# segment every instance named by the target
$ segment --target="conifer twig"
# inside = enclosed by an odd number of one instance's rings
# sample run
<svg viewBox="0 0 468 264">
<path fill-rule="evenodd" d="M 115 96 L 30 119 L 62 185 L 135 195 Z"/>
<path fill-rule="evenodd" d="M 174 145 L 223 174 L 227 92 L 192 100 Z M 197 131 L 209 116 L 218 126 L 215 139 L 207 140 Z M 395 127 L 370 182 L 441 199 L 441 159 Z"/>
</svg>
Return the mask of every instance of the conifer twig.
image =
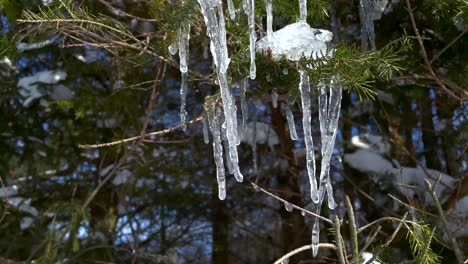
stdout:
<svg viewBox="0 0 468 264">
<path fill-rule="evenodd" d="M 439 200 L 430 182 L 429 182 L 426 178 L 424 182 L 427 189 L 431 195 L 433 199 L 436 208 L 440 219 L 446 232 L 450 242 L 452 246 L 456 257 L 459 264 L 463 264 L 464 263 L 464 259 L 463 254 L 458 245 L 452 233 L 449 228 L 447 220 L 443 211 Z"/>
</svg>

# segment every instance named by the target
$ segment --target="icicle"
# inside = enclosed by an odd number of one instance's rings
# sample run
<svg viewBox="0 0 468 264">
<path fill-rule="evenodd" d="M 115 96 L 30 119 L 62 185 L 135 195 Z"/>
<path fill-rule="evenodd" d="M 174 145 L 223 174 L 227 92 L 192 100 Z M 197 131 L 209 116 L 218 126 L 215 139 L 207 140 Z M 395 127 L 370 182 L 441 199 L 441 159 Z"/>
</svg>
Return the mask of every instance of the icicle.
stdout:
<svg viewBox="0 0 468 264">
<path fill-rule="evenodd" d="M 210 48 L 216 68 L 218 83 L 220 87 L 221 99 L 222 99 L 225 119 L 226 132 L 229 148 L 229 158 L 233 167 L 235 179 L 241 183 L 243 177 L 238 164 L 237 142 L 239 142 L 237 131 L 237 118 L 236 107 L 229 89 L 226 74 L 227 69 L 230 62 L 228 55 L 226 39 L 226 33 L 222 2 L 222 1 L 216 2 L 208 0 L 198 0 L 207 28 L 207 32 L 210 38 Z M 218 12 L 216 13 L 216 7 Z"/>
<path fill-rule="evenodd" d="M 327 192 L 328 202 L 329 209 L 335 209 L 336 204 L 333 198 L 333 191 L 329 174 L 331 157 L 333 153 L 334 144 L 336 136 L 342 96 L 342 89 L 340 85 L 335 85 L 333 79 L 330 84 L 329 92 L 329 96 L 327 99 L 327 94 L 324 86 L 320 87 L 319 104 L 319 113 L 322 147 L 322 157 L 320 179 L 319 197 L 323 197 L 322 192 Z"/>
<path fill-rule="evenodd" d="M 276 109 L 278 105 L 278 94 L 276 90 L 277 89 L 273 89 L 272 93 L 271 95 L 273 108 L 275 108 Z"/>
<path fill-rule="evenodd" d="M 291 212 L 293 211 L 293 207 L 289 202 L 285 202 L 284 204 L 286 211 Z"/>
<path fill-rule="evenodd" d="M 190 25 L 189 23 L 185 23 L 183 24 L 182 24 L 179 30 L 179 39 L 178 44 L 179 48 L 180 66 L 180 71 L 183 73 L 187 72 L 188 70 L 189 42 L 190 30 Z"/>
<path fill-rule="evenodd" d="M 227 142 L 225 141 L 223 141 L 223 146 L 225 151 L 226 161 L 228 169 L 229 174 L 231 174 L 231 176 L 234 172 L 233 166 L 229 157 L 229 147 Z"/>
<path fill-rule="evenodd" d="M 293 114 L 288 103 L 285 103 L 282 105 L 286 114 L 287 121 L 291 139 L 293 140 L 297 140 L 298 138 L 295 124 Z"/>
<path fill-rule="evenodd" d="M 319 245 L 319 234 L 320 230 L 319 227 L 319 222 L 317 217 L 314 222 L 312 233 L 312 250 L 314 258 L 316 255 L 317 257 Z"/>
<path fill-rule="evenodd" d="M 242 81 L 240 87 L 240 94 L 242 118 L 243 126 L 243 130 L 246 131 L 246 121 L 248 118 L 248 106 L 245 97 L 246 90 L 248 85 L 248 79 L 246 78 L 243 80 Z"/>
<path fill-rule="evenodd" d="M 374 24 L 371 12 L 372 7 L 372 3 L 371 0 L 361 0 L 359 6 L 359 10 L 361 25 L 361 41 L 363 50 L 368 50 L 370 45 L 371 50 L 375 50 L 376 49 L 375 44 L 375 37 Z"/>
<path fill-rule="evenodd" d="M 273 29 L 273 21 L 272 0 L 266 0 L 266 4 L 267 20 L 267 36 L 272 37 Z"/>
<path fill-rule="evenodd" d="M 257 40 L 257 37 L 255 29 L 255 19 L 254 15 L 255 7 L 255 0 L 243 0 L 243 5 L 245 13 L 248 17 L 249 33 L 250 48 L 249 46 L 250 54 L 250 71 L 249 75 L 250 79 L 255 79 L 256 77 L 255 50 L 255 44 Z"/>
<path fill-rule="evenodd" d="M 224 166 L 223 157 L 223 149 L 221 140 L 220 119 L 222 114 L 221 109 L 217 108 L 212 110 L 214 111 L 208 113 L 209 124 L 213 139 L 213 147 L 214 157 L 216 165 L 216 169 L 218 186 L 218 196 L 220 200 L 224 200 L 226 196 L 225 170 Z"/>
<path fill-rule="evenodd" d="M 185 109 L 186 104 L 187 86 L 188 73 L 186 72 L 182 72 L 181 75 L 181 82 L 180 93 L 181 101 L 180 112 L 181 124 L 182 124 L 187 121 L 186 120 L 187 113 Z M 186 130 L 186 126 L 183 126 L 182 129 L 185 133 Z"/>
<path fill-rule="evenodd" d="M 234 20 L 236 15 L 235 13 L 235 9 L 234 4 L 232 0 L 229 0 L 227 1 L 228 9 L 231 20 Z"/>
<path fill-rule="evenodd" d="M 202 120 L 203 132 L 204 142 L 205 144 L 209 144 L 209 138 L 208 131 L 208 127 L 206 118 Z"/>
<path fill-rule="evenodd" d="M 253 119 L 253 132 L 252 141 L 253 163 L 253 169 L 254 175 L 258 175 L 258 171 L 257 154 L 257 148 L 256 144 L 257 138 L 257 131 L 256 127 L 257 119 L 257 108 L 255 102 L 254 104 L 254 111 L 252 119 Z"/>
<path fill-rule="evenodd" d="M 307 0 L 299 0 L 300 14 L 300 20 L 305 21 L 306 21 L 307 17 Z"/>
<path fill-rule="evenodd" d="M 317 183 L 315 177 L 315 168 L 316 168 L 311 126 L 311 110 L 310 89 L 309 78 L 305 70 L 301 69 L 299 70 L 300 78 L 300 82 L 299 87 L 301 95 L 301 102 L 303 111 L 303 115 L 302 119 L 306 149 L 306 163 L 309 179 L 311 191 L 311 197 L 314 202 L 318 204 L 318 196 Z"/>
<path fill-rule="evenodd" d="M 175 55 L 177 53 L 178 49 L 177 43 L 175 42 L 174 42 L 170 44 L 168 48 L 168 50 L 171 55 Z"/>
<path fill-rule="evenodd" d="M 186 104 L 187 89 L 188 75 L 188 65 L 189 47 L 190 23 L 185 23 L 180 27 L 179 32 L 179 38 L 178 42 L 180 63 L 179 63 L 181 75 L 181 83 L 180 92 L 181 100 L 180 113 L 181 123 L 184 123 L 186 120 L 187 113 L 185 108 Z M 186 126 L 183 126 L 182 130 L 186 132 Z"/>
</svg>

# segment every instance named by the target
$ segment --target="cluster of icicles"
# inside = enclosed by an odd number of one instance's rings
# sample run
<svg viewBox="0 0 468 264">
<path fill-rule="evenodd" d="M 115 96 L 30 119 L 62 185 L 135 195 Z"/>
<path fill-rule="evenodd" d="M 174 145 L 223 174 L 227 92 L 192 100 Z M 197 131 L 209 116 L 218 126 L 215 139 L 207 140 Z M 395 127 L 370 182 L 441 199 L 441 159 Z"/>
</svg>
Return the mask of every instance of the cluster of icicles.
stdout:
<svg viewBox="0 0 468 264">
<path fill-rule="evenodd" d="M 226 196 L 226 185 L 225 168 L 223 156 L 223 142 L 229 174 L 233 174 L 238 183 L 243 181 L 243 176 L 238 164 L 238 154 L 237 147 L 240 143 L 238 132 L 237 110 L 234 98 L 230 90 L 226 74 L 230 60 L 227 49 L 225 19 L 222 0 L 198 0 L 204 19 L 210 41 L 210 49 L 214 64 L 222 101 L 222 106 L 215 106 L 207 112 L 208 123 L 203 119 L 203 131 L 205 143 L 209 143 L 208 126 L 212 135 L 214 158 L 216 166 L 219 199 L 224 200 Z M 321 141 L 321 152 L 322 158 L 319 182 L 317 184 L 315 158 L 311 122 L 311 87 L 308 74 L 305 69 L 299 69 L 300 81 L 299 88 L 301 96 L 302 120 L 306 152 L 306 159 L 307 171 L 309 178 L 311 199 L 316 205 L 316 213 L 320 214 L 321 206 L 326 193 L 329 208 L 334 209 L 336 204 L 333 198 L 333 191 L 329 175 L 330 163 L 337 131 L 342 91 L 337 78 L 331 81 L 329 85 L 319 85 L 318 90 L 318 98 Z M 179 49 L 181 79 L 181 106 L 180 115 L 182 123 L 186 121 L 186 103 L 190 24 L 188 22 L 179 28 L 178 43 L 173 43 L 169 48 L 170 53 L 174 55 Z M 251 60 L 249 78 L 256 79 L 256 68 L 255 59 L 257 35 L 255 28 L 254 7 L 255 0 L 243 0 L 243 9 L 248 18 L 250 41 L 250 56 Z M 293 115 L 288 103 L 282 104 L 286 117 L 292 141 L 298 139 Z M 245 93 L 248 82 L 246 77 L 241 83 L 241 91 L 240 95 L 243 127 L 245 128 L 247 110 L 247 105 L 245 99 Z M 312 235 L 312 242 L 313 256 L 317 255 L 319 240 L 319 220 L 315 218 Z M 267 22 L 267 37 L 272 35 L 272 0 L 266 0 Z M 299 0 L 300 12 L 300 20 L 305 22 L 307 17 L 306 0 Z M 235 9 L 232 0 L 227 0 L 228 9 L 231 19 L 235 19 Z M 274 107 L 276 107 L 278 94 L 274 91 L 272 95 Z M 257 163 L 254 158 L 254 168 Z"/>
</svg>

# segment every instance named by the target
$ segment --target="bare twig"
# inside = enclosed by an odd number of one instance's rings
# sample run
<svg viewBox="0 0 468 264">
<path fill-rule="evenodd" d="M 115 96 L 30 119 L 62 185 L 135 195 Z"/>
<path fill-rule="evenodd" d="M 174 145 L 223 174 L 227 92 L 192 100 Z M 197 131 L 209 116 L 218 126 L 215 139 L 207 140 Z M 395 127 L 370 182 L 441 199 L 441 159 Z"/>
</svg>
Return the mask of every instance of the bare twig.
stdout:
<svg viewBox="0 0 468 264">
<path fill-rule="evenodd" d="M 288 259 L 292 256 L 299 253 L 303 251 L 310 250 L 312 247 L 312 245 L 306 245 L 299 248 L 295 249 L 284 255 L 273 263 L 275 264 L 279 264 Z M 336 246 L 334 244 L 326 243 L 320 243 L 319 246 L 319 248 L 327 248 L 331 249 L 336 250 Z"/>
<path fill-rule="evenodd" d="M 446 233 L 453 248 L 455 255 L 457 259 L 458 263 L 463 264 L 464 260 L 463 254 L 458 245 L 452 233 L 449 228 L 447 220 L 443 211 L 439 200 L 432 185 L 431 184 L 426 178 L 425 181 L 425 185 L 427 189 L 430 193 L 432 197 L 438 213 L 440 220 L 441 220 Z"/>
<path fill-rule="evenodd" d="M 359 249 L 356 226 L 353 207 L 351 202 L 349 196 L 345 195 L 345 203 L 347 210 L 349 222 L 349 226 L 351 239 L 350 239 L 352 251 L 352 263 L 358 263 L 360 262 Z"/>
<path fill-rule="evenodd" d="M 262 188 L 256 184 L 252 182 L 250 182 L 256 191 L 257 190 L 261 191 L 264 193 L 284 203 L 289 203 L 292 207 L 297 209 L 297 210 L 301 211 L 318 218 L 319 219 L 332 225 L 335 223 L 329 219 L 324 217 L 305 209 L 299 206 L 293 204 L 271 193 Z"/>
<path fill-rule="evenodd" d="M 442 53 L 443 53 L 454 44 L 466 33 L 466 30 L 465 30 L 462 32 L 456 37 L 447 45 L 432 58 L 428 63 L 432 65 L 433 62 L 439 58 Z"/>
<path fill-rule="evenodd" d="M 366 242 L 365 244 L 361 250 L 360 256 L 368 247 L 375 239 L 377 235 L 378 235 L 382 228 L 381 226 L 378 226 L 374 232 L 369 234 L 368 239 L 367 237 Z"/>
<path fill-rule="evenodd" d="M 150 98 L 148 104 L 147 112 L 143 126 L 139 138 L 138 136 L 139 141 L 134 143 L 129 151 L 128 151 L 121 157 L 117 163 L 101 182 L 98 185 L 87 198 L 81 208 L 84 211 L 88 206 L 101 189 L 114 175 L 117 171 L 127 160 L 127 159 L 140 143 L 144 136 L 145 135 L 153 103 L 156 97 L 156 91 L 158 82 L 161 72 L 161 63 L 157 69 L 155 80 Z"/>
<path fill-rule="evenodd" d="M 378 251 L 373 254 L 372 258 L 368 260 L 365 264 L 370 264 L 382 253 L 384 249 L 386 249 L 395 238 L 399 231 L 403 225 L 403 222 L 400 222 L 399 224 L 388 240 L 386 242 Z M 402 219 L 402 220 L 406 220 L 407 214 L 409 213 L 405 213 L 405 214 Z"/>
<path fill-rule="evenodd" d="M 205 118 L 201 116 L 196 119 L 182 123 L 182 124 L 163 130 L 153 132 L 145 134 L 142 136 L 136 136 L 120 140 L 107 143 L 89 145 L 83 144 L 77 145 L 80 147 L 78 148 L 87 149 L 91 149 L 96 148 L 107 147 L 120 144 L 129 142 L 137 140 L 141 138 L 145 138 L 149 136 L 161 135 L 169 133 L 182 127 L 185 126 L 195 123 L 199 122 Z"/>
<path fill-rule="evenodd" d="M 407 11 L 408 11 L 412 26 L 416 36 L 416 38 L 420 47 L 423 58 L 427 69 L 439 86 L 448 94 L 454 98 L 461 101 L 464 99 L 454 94 L 450 89 L 449 90 L 435 73 L 428 58 L 426 50 L 418 29 L 416 23 L 414 16 L 412 6 L 411 8 L 410 0 L 406 0 Z"/>
<path fill-rule="evenodd" d="M 341 224 L 339 219 L 338 216 L 335 216 L 334 222 L 335 228 L 336 251 L 338 258 L 340 264 L 346 264 L 345 255 L 346 257 L 345 248 L 341 239 L 342 239 L 341 232 L 340 228 Z"/>
<path fill-rule="evenodd" d="M 385 221 L 390 221 L 404 223 L 412 223 L 414 222 L 404 219 L 402 219 L 394 217 L 382 217 L 366 225 L 359 228 L 358 229 L 358 233 L 359 233 L 371 226 L 378 223 Z"/>
</svg>

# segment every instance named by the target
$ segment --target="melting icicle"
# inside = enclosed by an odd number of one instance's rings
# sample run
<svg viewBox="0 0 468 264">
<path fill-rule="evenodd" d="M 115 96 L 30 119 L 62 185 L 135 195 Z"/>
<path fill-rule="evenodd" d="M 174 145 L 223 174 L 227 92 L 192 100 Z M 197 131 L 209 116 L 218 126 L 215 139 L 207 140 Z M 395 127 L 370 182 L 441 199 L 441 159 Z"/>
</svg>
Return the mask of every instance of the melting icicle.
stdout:
<svg viewBox="0 0 468 264">
<path fill-rule="evenodd" d="M 180 93 L 181 101 L 180 112 L 181 124 L 185 123 L 186 121 L 186 119 L 187 113 L 185 109 L 186 103 L 187 87 L 188 77 L 188 73 L 186 72 L 182 72 L 181 75 L 181 82 Z M 183 126 L 182 129 L 185 133 L 186 129 L 186 126 Z"/>
<path fill-rule="evenodd" d="M 300 20 L 305 21 L 307 20 L 307 0 L 299 0 L 300 14 Z"/>
<path fill-rule="evenodd" d="M 253 169 L 254 175 L 258 175 L 257 153 L 257 148 L 256 144 L 257 140 L 257 125 L 256 127 L 257 121 L 257 109 L 255 103 L 254 104 L 254 111 L 252 119 L 253 119 L 253 132 L 252 141 L 253 163 Z"/>
<path fill-rule="evenodd" d="M 228 0 L 227 2 L 229 14 L 231 19 L 234 20 L 236 15 L 235 14 L 235 9 L 234 4 L 232 0 Z"/>
<path fill-rule="evenodd" d="M 248 118 L 248 106 L 245 97 L 246 90 L 248 85 L 248 79 L 246 78 L 243 80 L 242 81 L 240 87 L 240 94 L 242 118 L 243 126 L 243 130 L 246 131 L 246 121 Z"/>
<path fill-rule="evenodd" d="M 205 144 L 209 144 L 209 143 L 208 126 L 206 118 L 202 120 L 203 132 L 204 142 Z"/>
<path fill-rule="evenodd" d="M 312 250 L 314 258 L 316 255 L 317 257 L 319 245 L 319 234 L 320 230 L 319 227 L 319 222 L 317 217 L 314 222 L 312 233 Z"/>
<path fill-rule="evenodd" d="M 293 207 L 292 204 L 288 203 L 290 202 L 285 202 L 284 204 L 286 211 L 291 212 L 293 211 Z"/>
<path fill-rule="evenodd" d="M 374 24 L 372 16 L 372 4 L 371 0 L 361 0 L 359 6 L 359 10 L 361 25 L 361 41 L 363 50 L 368 50 L 370 45 L 371 50 L 376 50 L 375 41 L 375 35 Z"/>
<path fill-rule="evenodd" d="M 225 152 L 225 156 L 227 157 L 226 160 L 227 165 L 229 174 L 231 174 L 231 176 L 234 172 L 233 166 L 230 159 L 229 158 L 229 150 L 228 150 L 229 148 L 228 143 L 225 141 L 222 142 L 225 144 L 223 144 Z"/>
<path fill-rule="evenodd" d="M 214 112 L 208 112 L 208 116 L 209 124 L 213 139 L 213 149 L 216 168 L 218 187 L 218 196 L 220 200 L 224 200 L 226 196 L 225 170 L 224 166 L 223 157 L 223 149 L 221 139 L 221 134 L 220 119 L 222 115 L 221 109 L 217 108 L 212 110 Z"/>
<path fill-rule="evenodd" d="M 327 192 L 328 202 L 329 209 L 335 209 L 336 204 L 333 198 L 333 191 L 329 174 L 331 157 L 333 153 L 334 144 L 336 136 L 342 96 L 342 89 L 340 85 L 335 85 L 332 79 L 330 86 L 328 99 L 324 86 L 320 87 L 319 104 L 319 115 L 322 146 L 322 157 L 320 179 L 319 197 L 323 197 L 322 192 Z"/>
<path fill-rule="evenodd" d="M 255 19 L 254 15 L 255 5 L 255 0 L 243 0 L 243 6 L 245 13 L 248 17 L 249 33 L 249 39 L 250 43 L 249 47 L 250 53 L 250 71 L 249 75 L 250 79 L 255 79 L 256 77 L 255 51 L 255 44 L 257 40 L 257 37 L 255 29 Z"/>
<path fill-rule="evenodd" d="M 337 206 L 333 198 L 333 191 L 329 173 L 331 156 L 333 152 L 334 143 L 336 136 L 342 96 L 342 88 L 337 79 L 332 79 L 329 90 L 329 96 L 327 101 L 327 95 L 324 86 L 320 87 L 319 102 L 319 113 L 322 147 L 322 163 L 320 176 L 319 199 L 317 204 L 315 213 L 319 215 L 321 211 L 321 208 L 326 191 L 328 200 L 328 206 L 331 210 Z M 319 234 L 319 223 L 318 218 L 315 218 L 312 235 L 312 247 L 314 256 L 318 253 Z"/>
<path fill-rule="evenodd" d="M 285 103 L 282 105 L 286 114 L 287 121 L 291 139 L 293 140 L 297 140 L 298 138 L 293 114 L 288 103 Z"/>
<path fill-rule="evenodd" d="M 306 163 L 309 179 L 311 191 L 311 199 L 317 204 L 319 199 L 318 195 L 317 184 L 315 177 L 315 169 L 316 169 L 313 143 L 311 127 L 311 110 L 310 89 L 309 78 L 305 70 L 301 69 L 299 70 L 300 78 L 300 82 L 299 87 L 301 95 L 301 102 L 303 111 L 303 115 L 302 119 L 306 149 Z"/>
<path fill-rule="evenodd" d="M 237 144 L 239 140 L 237 132 L 237 118 L 236 107 L 229 89 L 226 73 L 230 61 L 227 49 L 225 23 L 223 11 L 222 1 L 198 0 L 204 19 L 207 29 L 208 36 L 210 37 L 210 48 L 216 68 L 217 77 L 220 88 L 221 97 L 223 105 L 225 120 L 226 132 L 229 148 L 229 158 L 233 167 L 235 179 L 240 182 L 244 180 L 238 164 L 238 159 Z"/>
<path fill-rule="evenodd" d="M 266 4 L 267 20 L 267 36 L 272 37 L 273 29 L 273 21 L 272 0 L 266 0 Z"/>
<path fill-rule="evenodd" d="M 271 95 L 273 108 L 275 108 L 276 109 L 278 105 L 278 94 L 276 90 L 277 89 L 273 89 L 272 93 Z"/>
<path fill-rule="evenodd" d="M 178 49 L 177 43 L 175 42 L 174 42 L 170 44 L 168 48 L 168 50 L 171 55 L 175 55 L 177 53 Z"/>
<path fill-rule="evenodd" d="M 181 100 L 180 113 L 181 123 L 185 123 L 187 114 L 185 107 L 186 103 L 188 76 L 188 65 L 189 47 L 190 23 L 184 23 L 179 30 L 179 39 L 178 41 L 179 51 L 181 78 L 181 83 L 180 92 Z M 186 126 L 183 126 L 183 131 L 186 131 Z"/>
</svg>

